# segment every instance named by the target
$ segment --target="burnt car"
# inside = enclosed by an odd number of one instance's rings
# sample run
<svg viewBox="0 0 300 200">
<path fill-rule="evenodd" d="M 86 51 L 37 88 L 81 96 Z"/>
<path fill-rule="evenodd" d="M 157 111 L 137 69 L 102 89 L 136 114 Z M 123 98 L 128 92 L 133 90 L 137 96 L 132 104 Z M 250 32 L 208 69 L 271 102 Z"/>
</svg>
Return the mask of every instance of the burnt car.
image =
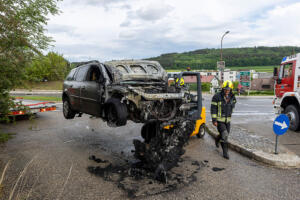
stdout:
<svg viewBox="0 0 300 200">
<path fill-rule="evenodd" d="M 175 166 L 184 152 L 183 148 L 187 142 L 190 136 L 197 134 L 199 138 L 203 137 L 204 131 L 205 115 L 205 108 L 202 108 L 201 86 L 200 73 L 192 72 L 185 72 L 179 73 L 173 85 L 168 85 L 168 75 L 158 62 L 154 61 L 138 60 L 124 60 L 122 61 L 113 61 L 102 63 L 95 61 L 86 62 L 71 70 L 64 83 L 63 90 L 63 113 L 66 119 L 71 119 L 84 113 L 99 117 L 108 123 L 109 126 L 121 126 L 126 125 L 127 120 L 144 123 L 141 129 L 141 134 L 143 141 L 136 139 L 133 140 L 134 148 L 134 157 L 140 160 L 145 168 L 152 171 L 157 179 L 166 181 L 166 171 Z M 197 94 L 191 94 L 184 82 L 182 76 L 196 76 L 197 80 Z"/>
<path fill-rule="evenodd" d="M 190 94 L 184 86 L 168 86 L 168 77 L 166 72 L 157 61 L 135 60 L 123 60 L 121 61 L 113 61 L 102 63 L 95 61 L 86 62 L 71 70 L 64 82 L 63 91 L 63 114 L 66 119 L 73 119 L 77 113 L 80 117 L 82 113 L 84 113 L 99 117 L 108 122 L 109 126 L 121 126 L 126 125 L 127 120 L 144 123 L 152 120 L 167 121 L 172 119 L 177 116 L 183 116 L 197 106 L 196 104 L 195 95 Z"/>
</svg>

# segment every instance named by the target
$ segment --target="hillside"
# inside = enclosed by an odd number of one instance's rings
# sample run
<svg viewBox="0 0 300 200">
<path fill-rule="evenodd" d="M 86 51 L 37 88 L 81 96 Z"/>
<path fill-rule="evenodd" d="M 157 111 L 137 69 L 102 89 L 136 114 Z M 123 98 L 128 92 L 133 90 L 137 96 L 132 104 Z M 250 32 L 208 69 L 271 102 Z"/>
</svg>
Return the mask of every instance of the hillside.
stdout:
<svg viewBox="0 0 300 200">
<path fill-rule="evenodd" d="M 261 47 L 232 48 L 223 49 L 223 59 L 226 63 L 226 67 L 233 68 L 244 68 L 242 67 L 248 68 L 252 66 L 258 68 L 263 65 L 266 69 L 266 66 L 274 66 L 279 64 L 284 56 L 290 55 L 294 53 L 300 52 L 300 47 L 289 46 L 277 47 L 266 47 L 261 46 Z M 157 57 L 149 58 L 147 60 L 155 60 L 160 62 L 162 66 L 166 69 L 185 69 L 188 65 L 193 69 L 216 69 L 216 63 L 220 58 L 220 49 L 201 49 L 182 53 L 173 53 L 163 54 Z"/>
</svg>

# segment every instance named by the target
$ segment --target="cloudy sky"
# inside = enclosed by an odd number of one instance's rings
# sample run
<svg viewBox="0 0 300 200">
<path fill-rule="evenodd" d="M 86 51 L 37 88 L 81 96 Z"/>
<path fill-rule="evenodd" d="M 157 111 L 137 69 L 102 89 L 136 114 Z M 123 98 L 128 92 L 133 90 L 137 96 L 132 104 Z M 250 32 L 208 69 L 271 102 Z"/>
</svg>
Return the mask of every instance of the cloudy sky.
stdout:
<svg viewBox="0 0 300 200">
<path fill-rule="evenodd" d="M 105 61 L 115 59 L 148 58 L 165 53 L 189 51 L 204 48 L 220 48 L 220 40 L 223 33 L 229 29 L 230 33 L 223 39 L 223 48 L 236 47 L 261 46 L 276 46 L 291 45 L 300 46 L 300 0 L 253 0 L 249 1 L 235 0 L 121 0 L 65 0 L 59 3 L 61 14 L 56 16 L 49 16 L 48 33 L 55 41 L 49 50 L 61 53 L 71 61 L 78 61 L 94 59 Z"/>
</svg>

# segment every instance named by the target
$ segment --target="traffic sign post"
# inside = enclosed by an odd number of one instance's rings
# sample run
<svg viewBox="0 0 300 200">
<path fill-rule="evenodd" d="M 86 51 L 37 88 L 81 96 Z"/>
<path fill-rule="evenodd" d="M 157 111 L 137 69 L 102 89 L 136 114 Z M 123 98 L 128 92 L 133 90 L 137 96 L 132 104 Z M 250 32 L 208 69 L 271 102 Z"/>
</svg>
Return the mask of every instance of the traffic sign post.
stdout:
<svg viewBox="0 0 300 200">
<path fill-rule="evenodd" d="M 248 97 L 249 95 L 249 91 L 251 87 L 251 75 L 250 71 L 241 71 L 240 74 L 240 84 L 244 87 L 248 89 Z"/>
<path fill-rule="evenodd" d="M 290 122 L 288 116 L 284 114 L 283 114 L 279 115 L 279 116 L 275 118 L 273 125 L 273 130 L 276 135 L 275 150 L 275 154 L 278 154 L 278 142 L 279 136 L 285 134 L 289 127 Z"/>
</svg>

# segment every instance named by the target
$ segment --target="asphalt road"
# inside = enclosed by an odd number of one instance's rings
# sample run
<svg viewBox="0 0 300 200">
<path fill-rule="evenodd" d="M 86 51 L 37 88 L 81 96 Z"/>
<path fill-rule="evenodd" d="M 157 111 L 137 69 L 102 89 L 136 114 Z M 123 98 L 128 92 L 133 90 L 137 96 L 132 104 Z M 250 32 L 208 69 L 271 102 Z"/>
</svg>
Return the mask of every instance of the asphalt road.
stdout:
<svg viewBox="0 0 300 200">
<path fill-rule="evenodd" d="M 233 125 L 237 125 L 250 131 L 258 135 L 263 136 L 275 141 L 275 135 L 273 131 L 273 122 L 276 116 L 273 109 L 272 98 L 268 97 L 263 98 L 263 97 L 256 98 L 250 97 L 252 98 L 238 98 L 236 108 L 233 113 L 232 122 Z M 285 146 L 286 148 L 300 156 L 300 132 L 296 132 L 288 130 L 287 133 L 279 137 L 279 144 Z M 211 120 L 210 115 L 210 105 L 211 97 L 206 96 L 204 101 L 204 105 L 208 108 L 207 111 L 207 119 Z"/>
<path fill-rule="evenodd" d="M 269 199 L 299 199 L 300 193 L 300 169 L 276 169 L 248 159 L 234 152 L 230 151 L 231 160 L 226 160 L 221 157 L 221 150 L 215 148 L 213 141 L 208 134 L 202 139 L 192 138 L 178 167 L 171 170 L 176 179 L 170 178 L 172 184 L 161 184 L 149 178 L 134 177 L 128 176 L 129 172 L 123 173 L 125 167 L 135 162 L 131 151 L 133 147 L 132 142 L 133 138 L 139 138 L 141 124 L 129 123 L 126 127 L 111 128 L 99 119 L 85 116 L 71 120 L 65 120 L 60 110 L 59 111 L 38 114 L 36 118 L 30 121 L 26 120 L 19 120 L 13 124 L 0 124 L 2 131 L 16 133 L 15 138 L 0 146 L 0 199 L 27 199 L 38 200 L 42 199 L 57 200 L 63 199 L 67 200 L 84 199 L 125 199 L 135 197 L 139 199 Z M 251 127 L 250 123 L 259 122 L 258 116 L 254 115 L 243 116 L 244 104 L 257 103 L 261 100 L 240 100 L 236 110 L 235 123 L 243 122 L 243 118 L 248 120 L 245 126 Z M 271 112 L 263 106 L 259 108 L 248 106 L 249 114 L 261 109 L 267 112 Z M 267 118 L 268 114 L 259 116 L 261 120 Z M 209 104 L 208 97 L 203 103 Z M 262 100 L 266 106 L 268 100 Z M 94 155 L 96 159 L 88 159 Z M 268 120 L 272 123 L 270 115 Z"/>
</svg>

